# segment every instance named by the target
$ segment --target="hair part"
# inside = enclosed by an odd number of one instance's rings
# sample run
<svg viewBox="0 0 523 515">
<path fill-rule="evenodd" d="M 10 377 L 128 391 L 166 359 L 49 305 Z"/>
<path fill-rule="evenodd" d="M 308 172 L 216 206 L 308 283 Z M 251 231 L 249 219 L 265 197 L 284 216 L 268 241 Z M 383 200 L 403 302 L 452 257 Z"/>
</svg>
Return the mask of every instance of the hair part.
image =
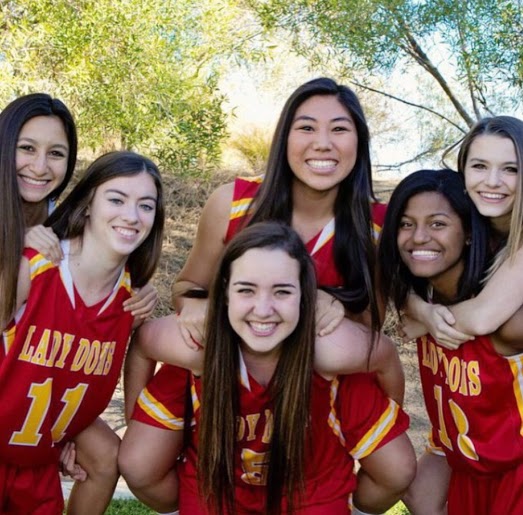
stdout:
<svg viewBox="0 0 523 515">
<path fill-rule="evenodd" d="M 269 458 L 267 477 L 267 513 L 280 513 L 284 491 L 291 511 L 296 501 L 296 492 L 302 492 L 304 487 L 305 453 L 310 410 L 310 395 L 313 367 L 315 332 L 316 281 L 313 263 L 302 241 L 295 231 L 284 223 L 262 221 L 239 232 L 230 242 L 226 248 L 211 287 L 207 327 L 198 451 L 198 474 L 202 495 L 221 513 L 225 511 L 234 513 L 235 452 L 239 413 L 239 336 L 234 332 L 228 317 L 227 295 L 232 263 L 248 251 L 257 248 L 280 249 L 299 262 L 301 295 L 299 321 L 297 327 L 286 339 L 271 383 L 271 396 L 274 402 L 273 417 L 273 431 L 268 454 Z"/>
<path fill-rule="evenodd" d="M 69 150 L 66 174 L 62 183 L 48 197 L 54 200 L 62 193 L 72 176 L 77 156 L 77 137 L 75 124 L 72 115 L 66 106 L 59 100 L 43 93 L 34 93 L 17 98 L 5 107 L 0 114 L 0 189 L 2 197 L 0 204 L 0 219 L 2 223 L 0 241 L 0 298 L 2 299 L 0 311 L 0 323 L 5 326 L 12 317 L 16 304 L 16 287 L 18 279 L 18 272 L 23 249 L 26 224 L 17 182 L 16 161 L 16 152 L 19 135 L 25 123 L 35 117 L 42 116 L 56 116 L 61 120 L 68 140 Z"/>
<path fill-rule="evenodd" d="M 60 239 L 70 239 L 82 236 L 85 230 L 87 210 L 94 196 L 96 189 L 107 181 L 120 177 L 135 176 L 145 172 L 152 177 L 156 187 L 157 193 L 155 218 L 151 231 L 145 240 L 129 256 L 126 263 L 130 270 L 132 287 L 142 287 L 150 280 L 158 264 L 161 253 L 165 212 L 163 197 L 163 191 L 160 173 L 157 167 L 150 159 L 130 151 L 116 151 L 105 154 L 94 161 L 88 168 L 83 176 L 70 193 L 46 221 L 46 225 L 51 227 Z"/>
<path fill-rule="evenodd" d="M 392 301 L 398 313 L 404 306 L 408 293 L 412 289 L 422 298 L 427 299 L 428 279 L 414 276 L 401 258 L 397 242 L 399 226 L 409 200 L 419 194 L 430 192 L 438 193 L 447 200 L 460 219 L 465 233 L 469 236 L 471 243 L 463 248 L 462 254 L 464 269 L 458 284 L 456 302 L 469 298 L 480 290 L 481 280 L 487 264 L 488 226 L 466 193 L 462 176 L 448 168 L 439 170 L 419 170 L 405 177 L 397 186 L 393 192 L 389 203 L 378 250 L 378 258 L 380 269 L 381 287 L 383 298 Z"/>
<path fill-rule="evenodd" d="M 380 330 L 380 320 L 377 299 L 375 293 L 375 250 L 371 209 L 370 204 L 375 198 L 373 190 L 369 147 L 370 135 L 363 109 L 355 93 L 346 86 L 338 84 L 330 78 L 317 78 L 300 86 L 291 94 L 282 111 L 273 138 L 265 177 L 252 203 L 253 212 L 249 224 L 270 220 L 277 220 L 290 225 L 292 220 L 292 187 L 294 175 L 287 158 L 288 140 L 297 109 L 307 100 L 314 96 L 334 96 L 351 116 L 354 122 L 358 138 L 356 163 L 353 168 L 340 184 L 333 208 L 335 218 L 334 259 L 338 272 L 342 275 L 344 284 L 339 288 L 323 288 L 341 301 L 350 312 L 359 313 L 370 307 L 373 330 Z"/>
</svg>

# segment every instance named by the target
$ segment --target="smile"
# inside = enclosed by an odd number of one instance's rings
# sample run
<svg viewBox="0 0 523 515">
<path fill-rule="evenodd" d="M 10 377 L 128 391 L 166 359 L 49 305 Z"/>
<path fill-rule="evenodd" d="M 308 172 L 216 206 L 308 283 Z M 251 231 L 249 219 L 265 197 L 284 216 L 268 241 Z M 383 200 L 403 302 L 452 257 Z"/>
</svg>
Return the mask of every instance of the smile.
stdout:
<svg viewBox="0 0 523 515">
<path fill-rule="evenodd" d="M 499 193 L 483 192 L 479 192 L 480 197 L 485 200 L 488 201 L 496 201 L 503 200 L 509 195 Z"/>
<path fill-rule="evenodd" d="M 36 179 L 29 177 L 21 175 L 17 176 L 25 183 L 32 186 L 36 186 L 40 187 L 45 186 L 51 181 L 47 179 Z"/>
<path fill-rule="evenodd" d="M 131 239 L 135 237 L 138 233 L 139 232 L 135 229 L 129 229 L 121 227 L 114 227 L 114 230 L 124 237 L 124 238 Z"/>
<path fill-rule="evenodd" d="M 440 253 L 439 251 L 429 250 L 414 250 L 410 252 L 410 253 L 413 259 L 423 261 L 429 261 L 437 259 L 439 257 Z"/>
<path fill-rule="evenodd" d="M 248 322 L 250 327 L 256 335 L 262 336 L 266 336 L 272 334 L 278 324 L 275 322 L 269 322 L 265 323 L 259 322 Z"/>
<path fill-rule="evenodd" d="M 337 164 L 337 160 L 307 160 L 307 165 L 316 170 L 323 171 L 331 170 L 331 169 L 335 168 Z"/>
</svg>

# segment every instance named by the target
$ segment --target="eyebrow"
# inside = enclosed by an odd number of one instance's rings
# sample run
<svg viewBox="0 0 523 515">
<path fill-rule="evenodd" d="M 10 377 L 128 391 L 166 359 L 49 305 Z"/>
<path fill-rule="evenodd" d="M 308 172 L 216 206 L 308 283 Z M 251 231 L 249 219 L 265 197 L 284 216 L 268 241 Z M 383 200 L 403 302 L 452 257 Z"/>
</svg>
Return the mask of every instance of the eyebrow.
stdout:
<svg viewBox="0 0 523 515">
<path fill-rule="evenodd" d="M 346 116 L 340 116 L 342 117 L 337 117 L 330 120 L 329 123 L 344 121 L 348 122 L 353 125 L 355 125 L 353 121 L 350 117 Z M 300 116 L 295 118 L 294 121 L 295 122 L 300 120 L 317 121 L 317 119 L 309 115 L 302 115 Z"/>
<path fill-rule="evenodd" d="M 489 160 L 484 158 L 478 157 L 470 157 L 469 160 L 472 161 L 485 162 L 489 162 Z M 507 161 L 502 163 L 505 165 L 507 165 L 508 164 L 517 166 L 517 161 Z"/>
<path fill-rule="evenodd" d="M 296 285 L 295 285 L 291 283 L 278 283 L 271 286 L 274 288 L 282 288 L 280 287 L 289 288 L 296 288 Z M 236 281 L 232 284 L 234 285 L 253 286 L 257 286 L 257 284 L 252 282 L 247 281 L 243 281 L 239 280 L 241 281 Z"/>
<path fill-rule="evenodd" d="M 445 216 L 443 217 L 451 218 L 451 215 L 445 212 L 436 212 L 428 215 L 428 217 Z M 409 218 L 413 218 L 417 216 L 413 214 L 404 213 L 402 216 L 403 217 Z"/>
<path fill-rule="evenodd" d="M 117 189 L 108 189 L 104 192 L 107 193 L 116 193 L 121 195 L 127 198 L 129 197 L 129 195 L 122 191 Z M 156 203 L 157 202 L 157 198 L 150 196 L 144 196 L 139 198 L 139 200 L 150 200 Z"/>
<path fill-rule="evenodd" d="M 37 140 L 27 137 L 23 136 L 18 139 L 18 143 L 21 141 L 25 141 L 29 142 L 33 144 L 37 144 L 38 142 Z M 61 148 L 68 152 L 69 148 L 67 145 L 63 145 L 63 144 L 58 143 L 52 145 L 52 148 Z"/>
</svg>

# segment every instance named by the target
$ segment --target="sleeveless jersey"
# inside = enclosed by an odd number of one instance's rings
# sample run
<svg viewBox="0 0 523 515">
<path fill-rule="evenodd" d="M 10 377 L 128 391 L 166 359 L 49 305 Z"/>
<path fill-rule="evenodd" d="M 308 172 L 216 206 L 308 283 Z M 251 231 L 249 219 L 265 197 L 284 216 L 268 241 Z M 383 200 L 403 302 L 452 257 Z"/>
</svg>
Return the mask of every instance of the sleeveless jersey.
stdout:
<svg viewBox="0 0 523 515">
<path fill-rule="evenodd" d="M 473 341 L 464 343 L 456 350 L 449 350 L 437 344 L 431 336 L 424 336 L 417 341 L 420 374 L 427 411 L 432 425 L 431 437 L 433 445 L 444 452 L 451 468 L 461 472 L 481 474 L 499 473 L 515 467 L 523 462 L 523 354 L 507 357 L 497 353 L 489 337 L 480 335 Z"/>
<path fill-rule="evenodd" d="M 296 513 L 328 513 L 333 515 L 350 513 L 351 492 L 355 489 L 354 460 L 365 457 L 406 430 L 408 426 L 408 417 L 395 402 L 385 397 L 369 374 L 355 374 L 329 382 L 314 373 L 312 388 L 310 427 L 306 448 L 305 491 L 302 503 Z M 247 372 L 242 361 L 240 367 L 240 411 L 235 459 L 235 506 L 239 514 L 264 513 L 265 507 L 268 451 L 273 428 L 272 405 L 268 390 L 257 383 Z M 180 513 L 209 514 L 208 508 L 202 504 L 199 498 L 196 470 L 197 460 L 198 423 L 200 416 L 201 381 L 192 377 L 192 397 L 196 423 L 191 435 L 191 443 L 185 453 L 185 458 L 178 466 L 180 486 Z M 285 499 L 282 506 L 283 514 L 287 509 Z"/>
<path fill-rule="evenodd" d="M 3 344 L 0 349 L 0 461 L 26 466 L 50 463 L 58 460 L 60 450 L 57 444 L 71 439 L 94 421 L 108 405 L 118 380 L 134 317 L 122 310 L 122 303 L 131 296 L 130 277 L 127 271 L 123 270 L 111 294 L 104 300 L 92 306 L 86 306 L 74 288 L 66 257 L 58 267 L 32 249 L 26 249 L 23 254 L 30 262 L 31 285 L 28 300 L 3 334 Z"/>
<path fill-rule="evenodd" d="M 318 284 L 320 286 L 338 287 L 343 285 L 343 278 L 336 269 L 333 250 L 335 226 L 334 217 L 318 234 L 306 243 L 306 247 L 313 259 L 315 265 Z M 226 235 L 226 243 L 243 227 L 249 214 L 250 205 L 263 180 L 263 176 L 235 179 L 233 199 L 230 214 L 230 219 Z M 378 203 L 371 203 L 371 212 L 374 238 L 376 242 L 383 225 L 386 209 L 386 205 Z"/>
</svg>

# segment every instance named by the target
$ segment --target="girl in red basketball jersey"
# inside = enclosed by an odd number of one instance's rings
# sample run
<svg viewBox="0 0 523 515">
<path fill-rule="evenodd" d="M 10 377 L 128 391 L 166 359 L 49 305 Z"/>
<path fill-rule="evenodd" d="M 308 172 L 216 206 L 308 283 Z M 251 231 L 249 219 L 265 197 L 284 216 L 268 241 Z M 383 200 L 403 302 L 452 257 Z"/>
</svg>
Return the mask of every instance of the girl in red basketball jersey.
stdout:
<svg viewBox="0 0 523 515">
<path fill-rule="evenodd" d="M 418 358 L 425 403 L 432 427 L 428 452 L 420 458 L 416 477 L 405 500 L 411 512 L 417 515 L 441 513 L 487 515 L 523 513 L 523 343 L 523 309 L 519 311 L 494 334 L 479 337 L 452 350 L 445 348 L 429 335 L 418 339 Z M 410 288 L 426 300 L 447 304 L 467 299 L 479 291 L 487 262 L 488 229 L 464 191 L 461 176 L 450 170 L 423 170 L 406 177 L 393 192 L 383 230 L 379 253 L 385 298 L 393 300 L 398 311 L 405 304 Z"/>
<path fill-rule="evenodd" d="M 313 263 L 299 236 L 286 225 L 272 222 L 251 225 L 231 240 L 220 263 L 210 293 L 205 355 L 202 367 L 202 353 L 192 350 L 195 365 L 189 377 L 194 426 L 190 425 L 191 415 L 186 413 L 189 442 L 178 468 L 180 483 L 180 513 L 255 513 L 346 514 L 351 512 L 350 498 L 369 509 L 385 510 L 396 501 L 404 487 L 401 477 L 405 470 L 411 473 L 412 447 L 404 433 L 408 420 L 397 404 L 382 393 L 372 376 L 365 374 L 335 378 L 323 377 L 312 371 L 315 335 L 314 320 L 316 285 Z M 399 482 L 379 492 L 374 488 L 375 473 L 389 467 L 389 478 L 397 478 Z M 383 459 L 390 445 L 401 447 L 401 461 L 392 464 Z M 353 471 L 355 458 L 362 464 L 357 486 Z M 179 328 L 170 338 L 181 339 Z"/>
<path fill-rule="evenodd" d="M 49 214 L 55 209 L 57 200 L 72 178 L 77 156 L 77 138 L 74 120 L 66 106 L 59 100 L 43 93 L 21 96 L 6 106 L 0 114 L 0 179 L 2 200 L 0 204 L 0 218 L 2 225 L 0 240 L 0 318 L 5 323 L 10 320 L 14 309 L 18 268 L 24 246 L 35 248 L 53 262 L 59 263 L 63 256 L 58 238 L 50 228 L 43 225 Z M 111 498 L 119 475 L 116 464 L 119 439 L 103 420 L 99 419 L 76 438 L 76 448 L 72 449 L 73 459 L 78 449 L 78 461 L 87 472 L 87 479 L 74 484 L 68 504 L 68 514 L 73 515 L 104 513 Z M 157 293 L 151 285 L 146 285 L 124 304 L 137 319 L 143 319 L 151 314 L 156 303 Z"/>
<path fill-rule="evenodd" d="M 173 287 L 174 304 L 178 314 L 177 321 L 187 344 L 202 340 L 207 301 L 200 295 L 208 289 L 226 242 L 246 226 L 257 221 L 276 220 L 289 224 L 298 232 L 314 260 L 318 284 L 318 346 L 316 354 L 316 368 L 322 373 L 375 371 L 386 393 L 401 403 L 403 397 L 404 379 L 395 346 L 391 340 L 382 335 L 373 338 L 370 330 L 343 317 L 345 313 L 360 320 L 369 318 L 361 315 L 368 307 L 373 330 L 379 327 L 378 305 L 374 291 L 374 239 L 379 232 L 386 207 L 376 201 L 372 189 L 368 129 L 363 110 L 354 92 L 330 79 L 320 78 L 305 83 L 294 91 L 283 108 L 273 140 L 267 171 L 263 178 L 240 178 L 217 189 L 209 198 L 202 213 L 194 246 Z M 131 429 L 143 433 L 137 436 L 132 451 L 133 457 L 120 455 L 120 466 L 135 493 L 161 512 L 174 508 L 175 476 L 171 472 L 176 453 L 163 451 L 176 449 L 178 437 L 171 423 L 160 422 L 148 413 L 136 413 L 142 424 Z M 163 413 L 173 412 L 177 400 L 171 398 L 173 382 L 177 380 L 177 370 L 165 365 L 147 387 Z M 148 373 L 140 382 L 137 369 L 128 374 L 134 383 L 126 382 L 126 397 L 132 410 L 135 401 L 148 378 Z M 340 357 L 349 364 L 343 371 L 339 370 Z M 148 466 L 138 466 L 148 456 L 153 456 Z M 336 334 L 328 334 L 338 324 Z"/>
<path fill-rule="evenodd" d="M 164 216 L 159 172 L 151 161 L 131 152 L 115 152 L 101 157 L 93 163 L 65 201 L 60 205 L 47 222 L 60 239 L 64 258 L 58 266 L 33 249 L 25 249 L 18 277 L 17 315 L 4 331 L 0 363 L 0 391 L 3 423 L 0 430 L 1 480 L 1 509 L 12 513 L 60 513 L 63 506 L 58 467 L 61 446 L 93 423 L 109 402 L 118 379 L 133 321 L 131 313 L 123 311 L 123 304 L 131 295 L 131 285 L 142 286 L 149 280 L 159 259 Z"/>
</svg>

